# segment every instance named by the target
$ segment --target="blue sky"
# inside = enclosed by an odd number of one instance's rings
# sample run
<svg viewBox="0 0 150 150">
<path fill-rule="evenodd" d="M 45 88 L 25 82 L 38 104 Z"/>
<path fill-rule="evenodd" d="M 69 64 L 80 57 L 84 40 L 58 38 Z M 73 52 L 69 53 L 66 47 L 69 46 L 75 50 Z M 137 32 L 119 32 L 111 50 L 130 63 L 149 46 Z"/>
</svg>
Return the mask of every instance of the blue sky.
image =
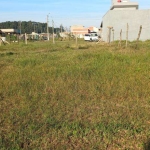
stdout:
<svg viewBox="0 0 150 150">
<path fill-rule="evenodd" d="M 53 19 L 56 27 L 59 27 L 61 23 L 65 28 L 69 28 L 69 26 L 74 25 L 82 25 L 86 27 L 93 26 L 99 27 L 103 16 L 109 9 L 111 5 L 111 0 L 83 0 L 85 1 L 79 0 L 5 0 L 1 0 L 0 17 L 0 22 L 11 21 L 29 21 L 46 22 L 46 18 L 49 13 L 49 23 L 50 27 Z M 130 0 L 133 1 L 137 1 L 139 4 L 139 8 L 142 9 L 150 9 L 150 0 Z"/>
</svg>

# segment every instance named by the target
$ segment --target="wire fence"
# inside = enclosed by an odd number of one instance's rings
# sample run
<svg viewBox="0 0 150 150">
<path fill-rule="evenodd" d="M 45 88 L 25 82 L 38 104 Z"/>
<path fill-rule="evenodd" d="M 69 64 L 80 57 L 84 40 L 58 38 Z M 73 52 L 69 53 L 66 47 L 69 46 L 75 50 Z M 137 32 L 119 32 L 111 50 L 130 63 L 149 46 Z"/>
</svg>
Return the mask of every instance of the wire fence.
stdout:
<svg viewBox="0 0 150 150">
<path fill-rule="evenodd" d="M 127 37 L 127 33 L 129 37 L 135 35 L 133 36 L 136 36 L 136 34 L 134 35 L 135 32 L 137 33 L 138 36 L 138 33 L 140 26 L 138 27 L 132 27 L 134 26 L 130 27 L 130 25 L 128 25 L 128 32 L 127 30 L 127 26 L 125 30 L 125 26 L 122 30 L 121 27 L 119 31 L 118 29 L 116 30 L 115 28 L 111 27 L 111 31 L 108 30 L 110 29 L 108 27 L 107 39 L 109 35 L 110 40 L 109 38 L 109 40 L 110 42 L 113 38 L 113 40 L 116 39 L 114 40 L 119 39 L 122 37 L 120 37 L 120 33 L 121 31 L 121 36 L 125 38 L 126 35 Z M 150 25 L 142 25 L 142 30 L 141 28 L 142 32 L 148 32 L 146 31 L 150 29 Z M 111 32 L 112 33 L 108 33 L 110 32 Z"/>
</svg>

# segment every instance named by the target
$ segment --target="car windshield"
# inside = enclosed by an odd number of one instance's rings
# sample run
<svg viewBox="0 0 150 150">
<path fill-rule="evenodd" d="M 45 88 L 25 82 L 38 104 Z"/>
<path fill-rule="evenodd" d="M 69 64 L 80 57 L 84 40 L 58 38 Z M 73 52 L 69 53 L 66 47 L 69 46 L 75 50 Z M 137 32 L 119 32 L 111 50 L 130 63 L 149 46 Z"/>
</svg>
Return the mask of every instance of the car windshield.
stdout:
<svg viewBox="0 0 150 150">
<path fill-rule="evenodd" d="M 99 36 L 97 34 L 93 33 L 92 32 L 91 36 Z"/>
</svg>

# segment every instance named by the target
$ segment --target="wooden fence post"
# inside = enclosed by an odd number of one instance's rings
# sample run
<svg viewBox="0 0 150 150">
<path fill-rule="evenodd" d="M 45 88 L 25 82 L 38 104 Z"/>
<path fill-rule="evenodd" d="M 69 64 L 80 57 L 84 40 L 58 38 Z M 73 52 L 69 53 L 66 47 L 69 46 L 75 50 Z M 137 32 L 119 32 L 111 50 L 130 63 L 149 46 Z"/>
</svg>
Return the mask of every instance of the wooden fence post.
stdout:
<svg viewBox="0 0 150 150">
<path fill-rule="evenodd" d="M 127 26 L 126 37 L 126 48 L 128 45 L 128 34 L 129 26 L 127 22 Z"/>
<path fill-rule="evenodd" d="M 138 37 L 136 43 L 136 47 L 134 48 L 137 48 L 139 40 L 141 33 L 142 29 L 142 25 L 141 25 L 139 30 Z"/>
<path fill-rule="evenodd" d="M 9 42 L 11 45 L 11 34 L 9 33 L 8 32 Z"/>
<path fill-rule="evenodd" d="M 78 43 L 77 37 L 77 33 L 76 35 L 76 47 Z"/>
<path fill-rule="evenodd" d="M 110 26 L 109 28 L 108 26 L 108 42 L 110 45 L 111 39 L 111 29 L 114 28 Z"/>
<path fill-rule="evenodd" d="M 112 27 L 113 37 L 113 43 L 114 41 L 114 29 Z"/>
<path fill-rule="evenodd" d="M 108 28 L 107 37 L 107 43 L 109 43 L 109 30 Z"/>
<path fill-rule="evenodd" d="M 0 45 L 1 47 L 2 40 L 1 39 L 1 35 L 0 37 Z"/>
<path fill-rule="evenodd" d="M 17 34 L 17 39 L 19 45 L 20 40 L 19 42 L 19 34 Z"/>
<path fill-rule="evenodd" d="M 27 44 L 27 34 L 25 32 L 25 44 Z"/>
<path fill-rule="evenodd" d="M 118 46 L 122 47 L 121 46 L 122 36 L 122 30 L 121 28 L 120 35 L 120 40 L 118 44 Z"/>
</svg>

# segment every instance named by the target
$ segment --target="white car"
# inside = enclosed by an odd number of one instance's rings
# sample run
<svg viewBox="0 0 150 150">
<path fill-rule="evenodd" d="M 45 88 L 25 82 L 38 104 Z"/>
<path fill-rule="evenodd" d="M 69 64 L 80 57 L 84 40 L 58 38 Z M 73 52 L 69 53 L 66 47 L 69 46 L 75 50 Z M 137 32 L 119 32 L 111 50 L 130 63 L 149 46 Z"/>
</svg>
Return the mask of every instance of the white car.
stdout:
<svg viewBox="0 0 150 150">
<path fill-rule="evenodd" d="M 98 41 L 98 36 L 96 32 L 92 32 L 88 34 L 85 34 L 84 39 L 86 41 Z"/>
<path fill-rule="evenodd" d="M 90 41 L 90 34 L 85 34 L 84 37 L 85 42 L 86 41 Z"/>
</svg>

